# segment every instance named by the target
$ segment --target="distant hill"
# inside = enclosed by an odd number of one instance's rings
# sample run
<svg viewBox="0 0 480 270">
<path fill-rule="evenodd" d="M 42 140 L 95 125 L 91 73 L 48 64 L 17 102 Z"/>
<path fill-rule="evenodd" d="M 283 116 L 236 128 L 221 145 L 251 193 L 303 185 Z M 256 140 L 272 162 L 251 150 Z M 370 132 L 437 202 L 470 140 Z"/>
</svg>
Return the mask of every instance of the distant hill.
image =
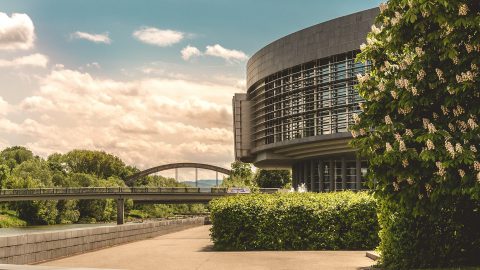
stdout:
<svg viewBox="0 0 480 270">
<path fill-rule="evenodd" d="M 214 187 L 216 184 L 216 180 L 198 180 L 198 187 L 203 188 L 207 188 Z M 195 187 L 195 181 L 181 181 L 181 183 L 183 183 L 193 187 Z M 218 183 L 220 185 L 221 185 L 223 180 L 220 180 L 219 178 Z"/>
</svg>

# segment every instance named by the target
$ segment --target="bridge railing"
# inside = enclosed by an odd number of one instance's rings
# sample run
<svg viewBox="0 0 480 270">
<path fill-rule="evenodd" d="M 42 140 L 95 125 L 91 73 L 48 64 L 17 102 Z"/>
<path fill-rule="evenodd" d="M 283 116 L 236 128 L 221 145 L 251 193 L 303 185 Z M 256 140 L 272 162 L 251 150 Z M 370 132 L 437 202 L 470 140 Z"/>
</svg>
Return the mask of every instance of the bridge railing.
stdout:
<svg viewBox="0 0 480 270">
<path fill-rule="evenodd" d="M 20 196 L 37 195 L 46 195 L 65 194 L 69 195 L 88 194 L 97 194 L 120 193 L 128 194 L 135 193 L 196 193 L 209 192 L 218 194 L 219 193 L 226 194 L 224 193 L 229 193 L 228 188 L 220 187 L 213 187 L 209 189 L 201 189 L 197 187 L 56 187 L 54 188 L 42 188 L 20 189 L 0 189 L 0 195 L 5 195 L 9 196 L 16 195 Z M 280 189 L 268 188 L 262 188 L 258 191 L 262 193 L 275 193 Z"/>
<path fill-rule="evenodd" d="M 67 194 L 82 194 L 115 193 L 199 193 L 201 188 L 193 187 L 59 187 L 57 188 L 42 188 L 20 189 L 0 189 L 0 195 L 44 195 Z"/>
</svg>

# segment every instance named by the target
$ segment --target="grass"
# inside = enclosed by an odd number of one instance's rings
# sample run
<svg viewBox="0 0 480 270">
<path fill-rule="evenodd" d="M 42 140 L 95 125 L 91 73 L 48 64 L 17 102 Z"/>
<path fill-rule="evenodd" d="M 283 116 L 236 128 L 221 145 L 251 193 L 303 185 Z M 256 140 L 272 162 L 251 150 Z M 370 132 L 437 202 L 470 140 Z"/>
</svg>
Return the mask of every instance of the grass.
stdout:
<svg viewBox="0 0 480 270">
<path fill-rule="evenodd" d="M 26 222 L 25 221 L 18 218 L 15 211 L 9 210 L 0 210 L 0 228 L 19 227 L 26 226 Z"/>
</svg>

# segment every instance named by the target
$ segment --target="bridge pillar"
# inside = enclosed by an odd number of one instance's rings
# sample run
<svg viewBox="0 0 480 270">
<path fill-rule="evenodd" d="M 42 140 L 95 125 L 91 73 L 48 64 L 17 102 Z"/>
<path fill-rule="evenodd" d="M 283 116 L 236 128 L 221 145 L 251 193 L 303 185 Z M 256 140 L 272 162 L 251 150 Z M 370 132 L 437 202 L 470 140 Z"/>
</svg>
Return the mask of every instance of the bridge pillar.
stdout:
<svg viewBox="0 0 480 270">
<path fill-rule="evenodd" d="M 117 199 L 117 225 L 121 225 L 124 224 L 124 200 L 123 198 L 121 199 Z"/>
<path fill-rule="evenodd" d="M 198 168 L 195 168 L 195 186 L 198 187 Z"/>
</svg>

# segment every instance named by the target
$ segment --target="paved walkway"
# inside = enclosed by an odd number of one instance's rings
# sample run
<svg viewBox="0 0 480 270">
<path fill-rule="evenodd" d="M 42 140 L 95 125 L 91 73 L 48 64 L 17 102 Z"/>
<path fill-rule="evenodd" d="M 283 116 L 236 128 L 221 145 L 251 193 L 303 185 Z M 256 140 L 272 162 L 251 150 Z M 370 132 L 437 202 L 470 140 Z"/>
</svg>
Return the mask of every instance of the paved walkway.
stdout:
<svg viewBox="0 0 480 270">
<path fill-rule="evenodd" d="M 211 251 L 212 244 L 209 237 L 209 226 L 203 226 L 150 239 L 126 244 L 74 256 L 41 264 L 51 266 L 131 269 L 160 269 L 164 270 L 177 269 L 203 269 L 207 270 L 224 269 L 232 270 L 261 269 L 298 269 L 353 270 L 363 269 L 373 264 L 373 261 L 365 256 L 365 251 L 295 251 L 273 252 L 269 251 L 251 252 L 217 252 Z"/>
</svg>

